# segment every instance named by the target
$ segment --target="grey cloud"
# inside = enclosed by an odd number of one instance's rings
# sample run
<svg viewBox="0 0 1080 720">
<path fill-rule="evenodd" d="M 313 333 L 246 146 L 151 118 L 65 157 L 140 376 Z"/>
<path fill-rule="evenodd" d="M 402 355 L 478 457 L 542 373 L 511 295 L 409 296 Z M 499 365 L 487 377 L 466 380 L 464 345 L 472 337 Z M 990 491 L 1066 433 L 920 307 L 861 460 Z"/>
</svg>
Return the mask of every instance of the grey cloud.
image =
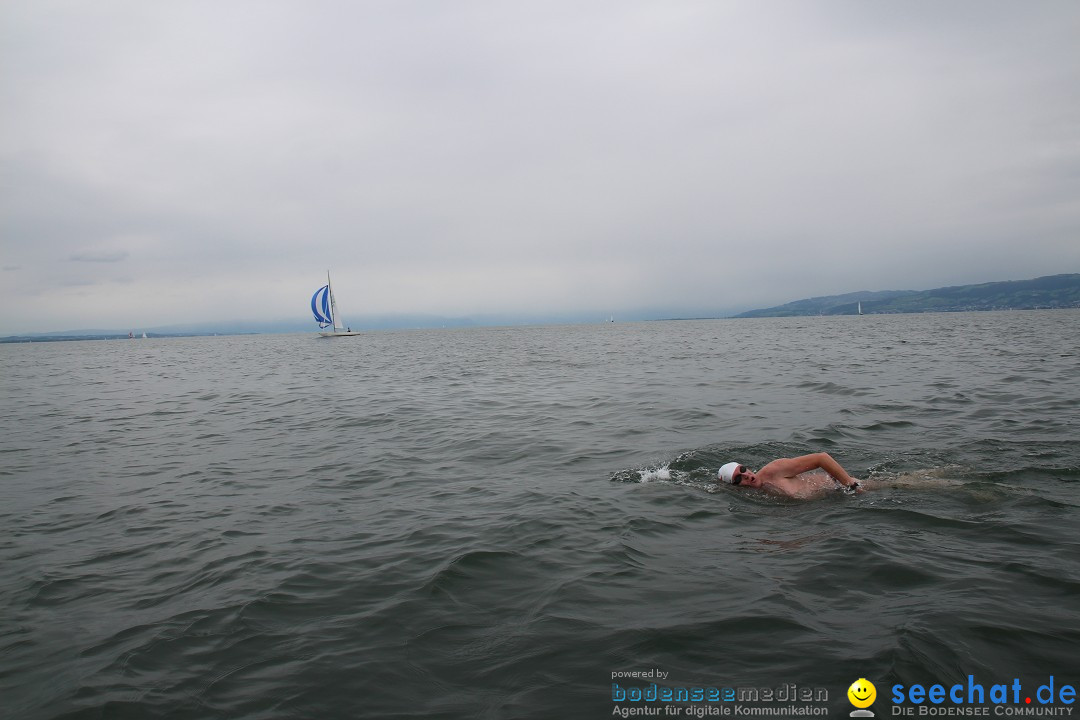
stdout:
<svg viewBox="0 0 1080 720">
<path fill-rule="evenodd" d="M 89 251 L 72 254 L 68 259 L 75 262 L 104 263 L 115 263 L 123 261 L 128 258 L 129 252 L 121 250 L 119 251 Z"/>
<path fill-rule="evenodd" d="M 222 305 L 255 318 L 299 315 L 327 266 L 356 312 L 468 313 L 677 307 L 735 309 L 848 290 L 928 287 L 1062 272 L 1080 267 L 1080 95 L 1075 37 L 1080 7 L 1072 3 L 807 3 L 501 2 L 421 3 L 230 3 L 227 11 L 191 3 L 133 5 L 106 1 L 89 6 L 20 2 L 3 5 L 0 75 L 0 254 L 14 267 L 2 290 L 0 329 L 22 321 L 30 289 L 48 286 L 53 258 L 121 264 L 131 284 L 103 283 L 78 305 L 88 313 L 131 313 L 130 292 L 153 323 L 195 321 Z M 35 298 L 34 315 L 69 317 L 63 298 Z M 736 287 L 717 281 L 730 272 L 747 280 Z"/>
</svg>

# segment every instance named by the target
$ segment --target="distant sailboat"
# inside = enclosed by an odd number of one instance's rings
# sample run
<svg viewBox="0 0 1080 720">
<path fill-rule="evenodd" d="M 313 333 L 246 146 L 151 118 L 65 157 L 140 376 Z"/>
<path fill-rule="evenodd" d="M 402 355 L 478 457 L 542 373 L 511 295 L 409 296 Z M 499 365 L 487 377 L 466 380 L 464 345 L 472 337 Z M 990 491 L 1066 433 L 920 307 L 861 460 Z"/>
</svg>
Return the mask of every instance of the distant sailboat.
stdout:
<svg viewBox="0 0 1080 720">
<path fill-rule="evenodd" d="M 143 338 L 141 339 L 147 339 L 147 336 L 145 332 L 143 332 L 141 337 Z"/>
<path fill-rule="evenodd" d="M 333 331 L 323 331 L 318 333 L 322 337 L 340 337 L 361 335 L 359 331 L 354 331 L 342 325 L 338 312 L 328 272 L 328 283 L 316 291 L 311 300 L 311 309 L 315 319 L 319 324 L 320 330 L 331 326 Z"/>
<path fill-rule="evenodd" d="M 858 306 L 857 314 L 861 316 L 863 313 L 861 306 L 861 301 L 860 303 L 859 301 Z"/>
</svg>

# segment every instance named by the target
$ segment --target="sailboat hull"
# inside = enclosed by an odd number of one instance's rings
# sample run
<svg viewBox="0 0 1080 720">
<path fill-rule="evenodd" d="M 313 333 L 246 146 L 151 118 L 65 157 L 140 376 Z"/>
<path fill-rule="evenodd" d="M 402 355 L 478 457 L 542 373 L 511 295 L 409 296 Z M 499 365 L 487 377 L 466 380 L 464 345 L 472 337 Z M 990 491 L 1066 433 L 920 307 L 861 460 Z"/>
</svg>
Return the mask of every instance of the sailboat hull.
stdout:
<svg viewBox="0 0 1080 720">
<path fill-rule="evenodd" d="M 343 337 L 358 336 L 362 334 L 360 331 L 346 331 L 332 332 L 326 331 L 328 332 L 320 332 L 317 334 L 321 337 L 331 338 L 336 337 Z"/>
</svg>

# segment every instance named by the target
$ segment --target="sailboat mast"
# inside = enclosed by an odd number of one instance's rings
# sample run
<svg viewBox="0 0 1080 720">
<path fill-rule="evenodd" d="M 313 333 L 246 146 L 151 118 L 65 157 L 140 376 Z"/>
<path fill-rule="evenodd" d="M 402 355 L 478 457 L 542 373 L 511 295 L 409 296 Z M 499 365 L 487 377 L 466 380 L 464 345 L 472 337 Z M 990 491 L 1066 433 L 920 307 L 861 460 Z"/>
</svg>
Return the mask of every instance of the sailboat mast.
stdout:
<svg viewBox="0 0 1080 720">
<path fill-rule="evenodd" d="M 330 275 L 328 270 L 328 288 L 331 310 L 331 315 L 333 330 L 335 333 L 344 329 L 344 327 L 339 319 L 336 305 L 336 301 L 332 291 L 330 280 Z"/>
<path fill-rule="evenodd" d="M 331 313 L 332 328 L 336 333 L 336 326 L 337 322 L 336 317 L 336 306 L 334 302 L 332 287 L 329 270 L 327 272 L 327 284 Z"/>
</svg>

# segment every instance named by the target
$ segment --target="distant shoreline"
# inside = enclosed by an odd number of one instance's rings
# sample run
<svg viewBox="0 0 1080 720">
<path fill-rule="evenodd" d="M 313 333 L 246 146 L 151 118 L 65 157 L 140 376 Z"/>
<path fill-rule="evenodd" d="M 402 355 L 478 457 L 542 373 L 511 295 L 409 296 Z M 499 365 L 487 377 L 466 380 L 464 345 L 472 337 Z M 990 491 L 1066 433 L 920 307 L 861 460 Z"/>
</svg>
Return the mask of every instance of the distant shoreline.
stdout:
<svg viewBox="0 0 1080 720">
<path fill-rule="evenodd" d="M 1080 308 L 1080 274 L 1060 274 L 1027 280 L 994 282 L 969 285 L 944 287 L 923 291 L 898 290 L 894 291 L 865 291 L 804 299 L 769 308 L 749 311 L 735 316 L 741 318 L 841 315 L 902 314 L 933 312 L 969 312 Z"/>
<path fill-rule="evenodd" d="M 115 340 L 132 341 L 147 339 L 157 339 L 297 334 L 303 334 L 307 331 L 290 330 L 257 332 L 249 331 L 226 331 L 174 333 L 148 333 L 146 338 L 139 337 L 131 338 L 123 334 L 66 334 L 16 335 L 0 337 L 0 344 L 39 343 Z M 890 315 L 983 312 L 1010 312 L 1056 310 L 1080 310 L 1080 304 L 1070 306 L 1040 307 L 952 308 L 928 310 L 890 311 L 864 311 L 864 315 Z M 751 316 L 745 313 L 732 316 L 708 316 L 632 319 L 628 319 L 622 322 L 673 322 L 757 319 L 796 317 L 817 317 L 818 313 Z M 542 327 L 542 323 L 471 325 L 464 329 L 488 327 Z M 363 329 L 372 332 L 423 329 L 437 329 L 428 327 L 408 327 L 394 328 L 380 327 Z M 570 322 L 558 324 L 579 325 L 598 324 L 609 325 L 608 321 Z M 856 314 L 852 313 L 824 313 L 825 318 Z M 455 326 L 447 329 L 463 329 Z"/>
<path fill-rule="evenodd" d="M 227 336 L 254 335 L 261 333 L 245 332 L 224 333 L 214 332 L 205 333 L 148 333 L 146 337 L 137 337 L 133 338 L 123 334 L 96 334 L 78 335 L 74 334 L 56 335 L 52 334 L 32 335 L 16 335 L 0 338 L 0 343 L 34 343 L 106 340 L 140 341 L 152 339 Z"/>
</svg>

